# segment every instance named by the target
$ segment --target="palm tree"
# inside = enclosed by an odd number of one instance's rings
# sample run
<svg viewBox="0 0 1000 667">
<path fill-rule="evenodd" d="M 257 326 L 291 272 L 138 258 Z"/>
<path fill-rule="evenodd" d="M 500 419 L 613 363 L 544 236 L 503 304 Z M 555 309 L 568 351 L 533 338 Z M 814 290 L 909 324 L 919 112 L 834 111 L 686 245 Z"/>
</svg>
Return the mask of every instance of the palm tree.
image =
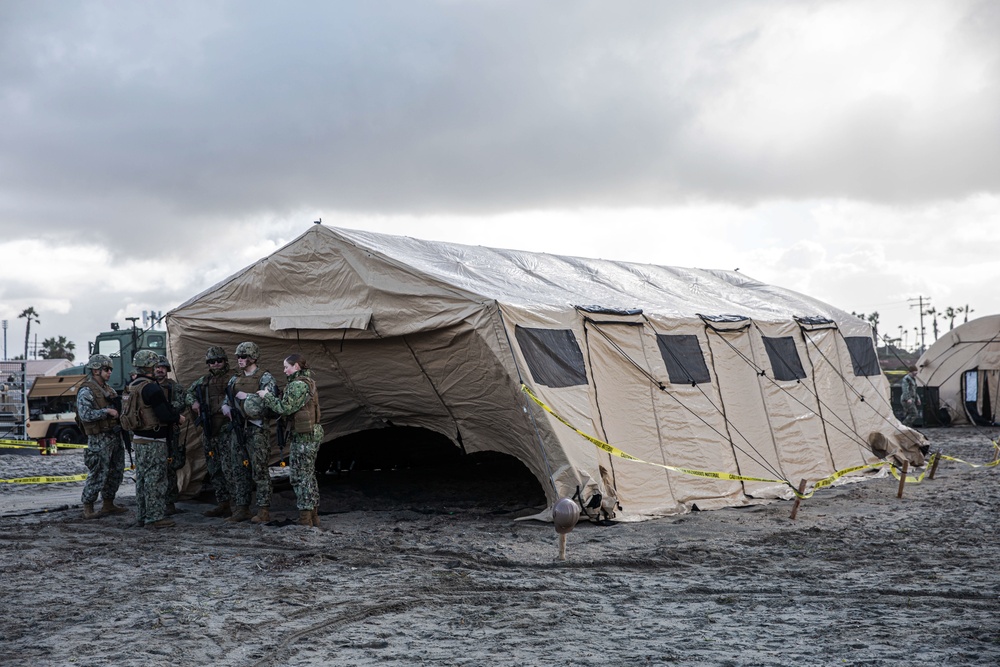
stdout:
<svg viewBox="0 0 1000 667">
<path fill-rule="evenodd" d="M 70 361 L 74 360 L 75 356 L 73 352 L 76 344 L 71 341 L 67 341 L 66 336 L 59 336 L 58 339 L 54 338 L 49 338 L 43 341 L 40 355 L 45 359 L 66 359 Z"/>
<path fill-rule="evenodd" d="M 954 307 L 949 306 L 944 310 L 943 315 L 945 318 L 949 320 L 949 330 L 953 330 L 954 326 L 954 321 L 958 313 Z"/>
<path fill-rule="evenodd" d="M 36 323 L 40 324 L 40 320 L 38 318 L 38 314 L 33 307 L 28 307 L 19 314 L 17 318 L 25 318 L 26 320 L 24 359 L 28 360 L 28 350 L 30 334 L 30 326 L 33 320 Z"/>
<path fill-rule="evenodd" d="M 928 307 L 924 312 L 924 314 L 932 317 L 932 329 L 934 336 L 935 342 L 938 338 L 939 332 L 938 322 L 937 317 L 938 313 L 934 307 Z"/>
<path fill-rule="evenodd" d="M 872 325 L 873 329 L 873 335 L 877 346 L 878 336 L 879 313 L 875 311 L 868 315 L 867 316 L 867 321 Z"/>
<path fill-rule="evenodd" d="M 974 309 L 971 309 L 968 304 L 963 308 L 959 308 L 958 311 L 960 312 L 964 312 L 964 318 L 963 322 L 966 323 L 968 322 L 968 315 L 972 312 L 974 312 Z"/>
</svg>

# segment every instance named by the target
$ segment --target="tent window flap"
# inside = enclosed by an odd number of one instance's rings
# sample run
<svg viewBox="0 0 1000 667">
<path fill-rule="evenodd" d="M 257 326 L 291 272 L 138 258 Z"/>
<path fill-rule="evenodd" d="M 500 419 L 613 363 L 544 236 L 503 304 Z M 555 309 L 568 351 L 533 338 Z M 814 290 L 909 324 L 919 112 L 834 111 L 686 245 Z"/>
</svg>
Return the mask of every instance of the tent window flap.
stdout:
<svg viewBox="0 0 1000 667">
<path fill-rule="evenodd" d="M 762 337 L 763 342 L 770 362 L 774 379 L 780 381 L 792 381 L 806 378 L 793 338 L 789 337 Z"/>
<path fill-rule="evenodd" d="M 274 331 L 290 330 L 294 329 L 309 330 L 352 329 L 363 330 L 367 329 L 372 317 L 372 311 L 354 312 L 318 313 L 298 315 L 276 315 L 271 317 L 270 328 Z"/>
<path fill-rule="evenodd" d="M 522 327 L 518 325 L 515 328 L 515 337 L 526 361 L 532 377 L 536 383 L 553 388 L 567 387 L 587 384 L 586 369 L 582 352 L 572 331 L 567 329 L 543 329 Z"/>
<path fill-rule="evenodd" d="M 704 383 L 712 381 L 697 337 L 692 335 L 675 335 L 657 334 L 657 345 L 667 369 L 670 384 L 681 384 Z"/>
<path fill-rule="evenodd" d="M 866 336 L 853 336 L 844 338 L 852 361 L 853 369 L 855 376 L 875 376 L 881 374 L 881 370 L 874 347 L 873 338 Z"/>
</svg>

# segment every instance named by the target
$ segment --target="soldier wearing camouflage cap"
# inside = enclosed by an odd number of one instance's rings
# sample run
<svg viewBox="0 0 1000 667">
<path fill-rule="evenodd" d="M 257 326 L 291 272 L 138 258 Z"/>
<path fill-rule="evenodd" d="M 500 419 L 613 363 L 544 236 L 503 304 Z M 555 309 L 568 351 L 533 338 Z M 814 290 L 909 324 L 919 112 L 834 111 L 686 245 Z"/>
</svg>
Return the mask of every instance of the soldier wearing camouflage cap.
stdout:
<svg viewBox="0 0 1000 667">
<path fill-rule="evenodd" d="M 234 465 L 232 448 L 230 444 L 231 426 L 222 409 L 227 383 L 232 374 L 225 349 L 218 346 L 210 346 L 204 358 L 209 372 L 195 381 L 187 391 L 186 402 L 200 423 L 208 476 L 216 498 L 216 506 L 203 514 L 209 517 L 227 517 L 231 515 L 232 484 L 229 471 Z"/>
<path fill-rule="evenodd" d="M 168 458 L 169 468 L 167 476 L 168 489 L 166 499 L 166 514 L 170 516 L 177 513 L 176 503 L 179 497 L 179 489 L 177 475 L 177 471 L 184 467 L 186 460 L 185 444 L 181 442 L 180 429 L 172 426 L 168 434 Z M 168 400 L 178 414 L 183 414 L 187 408 L 186 401 L 186 393 L 182 385 L 175 380 L 169 377 L 171 366 L 169 360 L 161 354 L 154 368 L 154 378 L 160 385 L 166 395 Z"/>
<path fill-rule="evenodd" d="M 132 426 L 132 441 L 136 456 L 136 484 L 137 522 L 139 526 L 147 525 L 157 528 L 173 526 L 175 522 L 167 517 L 166 500 L 168 489 L 169 456 L 167 436 L 174 425 L 183 425 L 184 419 L 169 402 L 165 393 L 154 377 L 154 368 L 159 361 L 159 355 L 149 350 L 140 350 L 133 356 L 133 364 L 138 374 L 125 390 L 129 396 L 128 401 L 135 402 L 135 422 Z M 127 424 L 133 411 L 125 408 L 122 422 Z"/>
<path fill-rule="evenodd" d="M 117 392 L 108 384 L 113 368 L 113 360 L 104 354 L 93 354 L 86 365 L 88 377 L 77 392 L 77 413 L 88 439 L 88 446 L 84 453 L 84 460 L 89 472 L 82 491 L 83 518 L 92 519 L 109 514 L 118 514 L 128 511 L 113 502 L 124 476 L 125 452 L 118 425 L 119 413 L 115 406 L 118 400 Z M 95 511 L 94 505 L 99 495 L 103 498 L 103 505 L 100 511 Z"/>
<path fill-rule="evenodd" d="M 247 341 L 239 344 L 236 349 L 237 362 L 240 370 L 229 380 L 223 410 L 232 421 L 233 427 L 232 445 L 238 456 L 243 455 L 248 465 L 234 470 L 234 495 L 236 507 L 230 521 L 241 521 L 249 519 L 254 523 L 267 523 L 270 519 L 269 510 L 272 493 L 272 484 L 269 472 L 271 441 L 271 423 L 263 411 L 253 414 L 253 401 L 251 401 L 251 410 L 247 410 L 246 400 L 257 392 L 266 389 L 272 393 L 276 393 L 276 383 L 271 373 L 260 368 L 257 363 L 260 355 L 259 348 L 255 343 Z M 251 517 L 249 510 L 252 484 L 256 486 L 257 514 Z"/>
</svg>

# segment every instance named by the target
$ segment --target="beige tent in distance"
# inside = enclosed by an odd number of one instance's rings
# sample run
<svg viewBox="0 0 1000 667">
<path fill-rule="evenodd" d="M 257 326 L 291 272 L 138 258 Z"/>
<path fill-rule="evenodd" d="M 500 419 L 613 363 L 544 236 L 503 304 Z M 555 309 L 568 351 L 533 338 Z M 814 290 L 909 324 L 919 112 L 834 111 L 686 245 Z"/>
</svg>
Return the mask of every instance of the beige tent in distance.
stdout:
<svg viewBox="0 0 1000 667">
<path fill-rule="evenodd" d="M 919 463 L 921 436 L 893 418 L 887 381 L 879 370 L 869 324 L 830 305 L 735 272 L 669 267 L 457 245 L 314 225 L 294 241 L 171 311 L 166 320 L 174 370 L 182 380 L 203 374 L 206 347 L 219 344 L 232 351 L 241 340 L 253 340 L 262 348 L 262 366 L 280 372 L 282 358 L 295 351 L 305 355 L 318 382 L 326 441 L 388 424 L 425 428 L 444 435 L 467 452 L 495 451 L 518 458 L 539 481 L 551 505 L 561 497 L 575 497 L 590 515 L 632 520 L 787 498 L 803 478 L 811 485 L 837 471 L 879 462 L 875 453 Z"/>
<path fill-rule="evenodd" d="M 946 410 L 952 423 L 990 425 L 997 421 L 1000 407 L 1000 315 L 991 315 L 967 322 L 949 331 L 932 344 L 917 361 L 917 381 L 920 386 L 937 388 L 941 408 Z"/>
</svg>

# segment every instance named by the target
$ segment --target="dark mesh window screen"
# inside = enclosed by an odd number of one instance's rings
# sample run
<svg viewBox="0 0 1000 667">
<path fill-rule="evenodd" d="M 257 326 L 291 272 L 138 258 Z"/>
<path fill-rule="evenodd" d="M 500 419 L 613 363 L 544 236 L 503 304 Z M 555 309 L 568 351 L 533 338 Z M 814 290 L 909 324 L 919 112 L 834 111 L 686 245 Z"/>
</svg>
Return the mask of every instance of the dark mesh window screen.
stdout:
<svg viewBox="0 0 1000 667">
<path fill-rule="evenodd" d="M 806 376 L 794 342 L 793 337 L 782 337 L 778 338 L 762 337 L 763 342 L 771 365 L 773 378 L 780 381 L 788 381 L 802 379 Z"/>
<path fill-rule="evenodd" d="M 881 374 L 881 370 L 872 338 L 867 336 L 858 336 L 856 337 L 845 337 L 845 339 L 852 362 L 854 374 L 857 376 L 872 376 Z"/>
<path fill-rule="evenodd" d="M 553 388 L 557 388 L 587 384 L 587 376 L 582 352 L 572 331 L 564 329 L 544 329 L 515 326 L 515 337 L 526 360 L 532 377 L 536 383 Z"/>
<path fill-rule="evenodd" d="M 667 369 L 670 383 L 675 384 L 710 383 L 710 376 L 697 336 L 693 335 L 673 335 L 657 334 L 657 345 Z"/>
</svg>

